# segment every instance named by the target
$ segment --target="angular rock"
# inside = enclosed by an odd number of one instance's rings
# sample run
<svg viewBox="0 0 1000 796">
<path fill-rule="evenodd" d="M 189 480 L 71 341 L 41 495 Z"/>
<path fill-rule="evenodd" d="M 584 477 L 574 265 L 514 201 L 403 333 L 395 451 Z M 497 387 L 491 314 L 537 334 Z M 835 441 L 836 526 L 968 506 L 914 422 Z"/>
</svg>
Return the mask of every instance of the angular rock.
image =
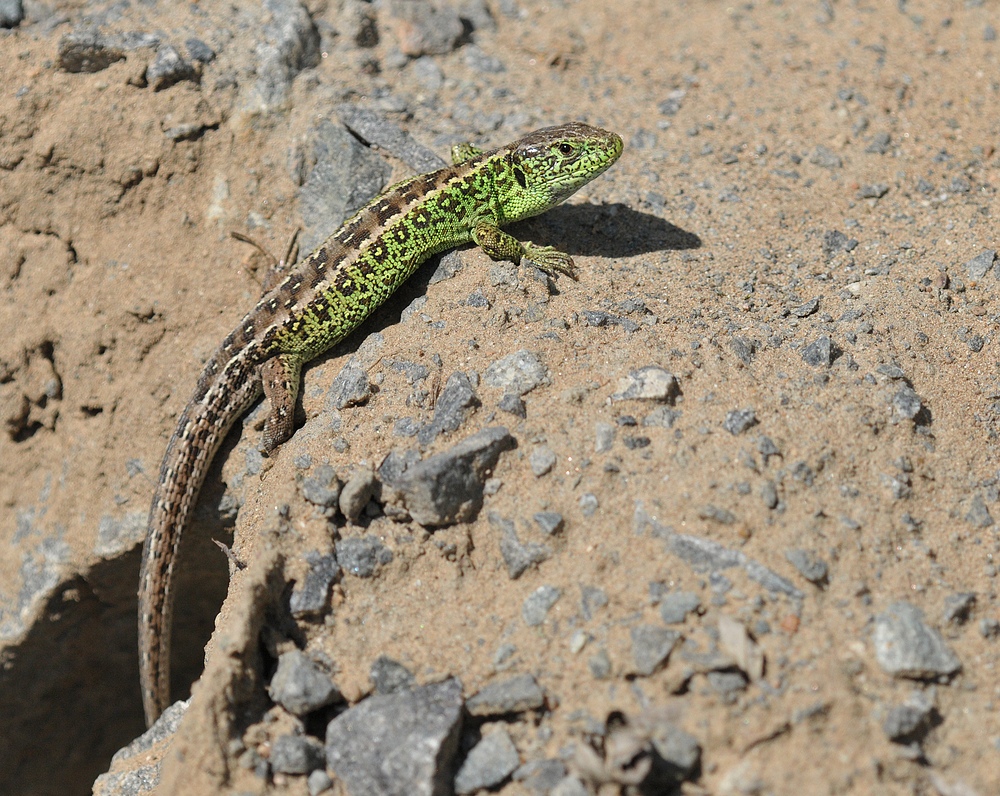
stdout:
<svg viewBox="0 0 1000 796">
<path fill-rule="evenodd" d="M 187 80 L 197 82 L 200 76 L 199 70 L 195 65 L 183 58 L 176 48 L 171 45 L 162 45 L 157 51 L 155 58 L 147 68 L 145 76 L 147 83 L 155 91 L 163 90 L 179 82 Z"/>
<path fill-rule="evenodd" d="M 312 504 L 327 509 L 334 509 L 338 506 L 341 490 L 341 484 L 333 467 L 327 464 L 317 466 L 311 477 L 304 479 L 300 487 L 303 497 Z"/>
<path fill-rule="evenodd" d="M 890 741 L 904 745 L 919 744 L 934 725 L 938 717 L 932 701 L 925 693 L 915 692 L 903 704 L 892 707 L 882 723 L 882 729 Z"/>
<path fill-rule="evenodd" d="M 546 511 L 544 512 L 538 512 L 533 515 L 535 522 L 543 533 L 551 536 L 561 531 L 564 525 L 564 519 L 562 514 L 555 512 Z"/>
<path fill-rule="evenodd" d="M 544 622 L 549 611 L 561 596 L 561 590 L 552 586 L 544 585 L 539 587 L 526 598 L 522 605 L 522 617 L 528 626 L 538 626 Z"/>
<path fill-rule="evenodd" d="M 667 722 L 657 724 L 651 736 L 651 741 L 658 758 L 654 760 L 654 771 L 659 777 L 678 782 L 689 779 L 697 773 L 701 757 L 701 748 L 696 738 L 685 731 Z"/>
<path fill-rule="evenodd" d="M 467 701 L 466 708 L 471 716 L 497 716 L 539 709 L 544 706 L 544 692 L 532 675 L 525 673 L 487 685 Z"/>
<path fill-rule="evenodd" d="M 517 579 L 529 568 L 549 558 L 552 553 L 551 549 L 545 545 L 536 543 L 522 543 L 517 536 L 514 521 L 504 518 L 494 512 L 489 512 L 489 519 L 490 525 L 501 533 L 499 545 L 510 579 Z"/>
<path fill-rule="evenodd" d="M 961 663 L 938 632 L 925 624 L 920 609 L 906 602 L 892 603 L 882 614 L 876 616 L 873 637 L 876 659 L 883 670 L 894 676 L 915 679 L 929 679 L 952 676 L 961 670 Z"/>
<path fill-rule="evenodd" d="M 679 632 L 654 625 L 640 625 L 631 629 L 632 651 L 635 673 L 644 676 L 650 676 L 665 664 L 670 654 L 682 636 Z"/>
<path fill-rule="evenodd" d="M 630 372 L 628 377 L 619 379 L 618 391 L 611 396 L 611 401 L 633 400 L 654 401 L 671 404 L 679 393 L 679 384 L 675 376 L 661 367 L 655 366 L 646 366 Z"/>
<path fill-rule="evenodd" d="M 290 599 L 289 606 L 293 616 L 306 616 L 321 613 L 327 606 L 330 587 L 340 572 L 340 568 L 335 557 L 329 554 L 324 555 L 317 551 L 309 551 L 305 557 L 309 566 L 304 583 L 293 589 Z"/>
<path fill-rule="evenodd" d="M 328 392 L 327 401 L 337 409 L 341 409 L 366 403 L 373 393 L 374 387 L 370 381 L 367 370 L 351 361 L 344 366 L 334 379 Z"/>
<path fill-rule="evenodd" d="M 660 613 L 662 621 L 666 624 L 680 624 L 684 622 L 688 614 L 698 611 L 701 606 L 700 598 L 692 592 L 676 592 L 665 595 L 660 602 Z"/>
<path fill-rule="evenodd" d="M 377 694 L 388 694 L 403 690 L 411 690 L 415 685 L 415 679 L 412 673 L 402 664 L 384 655 L 380 655 L 372 664 L 369 676 Z"/>
<path fill-rule="evenodd" d="M 497 787 L 507 779 L 520 765 L 520 757 L 506 729 L 500 727 L 484 737 L 471 749 L 456 775 L 454 782 L 455 792 L 460 795 L 469 794 L 479 790 Z"/>
<path fill-rule="evenodd" d="M 430 422 L 421 429 L 417 436 L 420 445 L 428 445 L 436 439 L 440 433 L 456 431 L 475 408 L 480 405 L 480 401 L 467 375 L 461 372 L 455 372 L 449 378 L 444 388 L 435 403 L 434 414 Z"/>
<path fill-rule="evenodd" d="M 724 421 L 723 426 L 728 432 L 735 436 L 739 435 L 758 423 L 754 409 L 749 407 L 744 409 L 735 410 L 728 412 Z"/>
<path fill-rule="evenodd" d="M 976 494 L 972 499 L 969 511 L 966 515 L 965 520 L 974 527 L 984 529 L 993 526 L 995 522 L 984 501 L 981 495 Z"/>
<path fill-rule="evenodd" d="M 391 478 L 380 468 L 383 481 L 393 491 L 389 501 L 402 505 L 417 523 L 426 527 L 436 527 L 472 520 L 482 507 L 484 480 L 495 466 L 501 453 L 514 447 L 515 441 L 505 427 L 491 427 L 471 436 L 444 452 L 408 467 L 398 476 Z"/>
<path fill-rule="evenodd" d="M 533 474 L 537 477 L 543 476 L 549 473 L 556 463 L 556 455 L 551 449 L 546 446 L 538 446 L 532 452 L 529 457 L 529 464 Z"/>
<path fill-rule="evenodd" d="M 982 279 L 991 269 L 996 258 L 996 252 L 993 250 L 986 250 L 965 263 L 964 267 L 970 280 L 977 281 Z"/>
<path fill-rule="evenodd" d="M 896 414 L 903 418 L 911 420 L 917 417 L 923 409 L 923 405 L 919 396 L 913 388 L 908 385 L 903 385 L 891 398 L 892 407 Z"/>
<path fill-rule="evenodd" d="M 790 549 L 785 551 L 785 557 L 799 572 L 806 580 L 816 585 L 820 585 L 826 582 L 828 577 L 828 566 L 825 561 L 817 557 L 810 551 L 799 549 Z"/>
<path fill-rule="evenodd" d="M 58 44 L 58 66 L 65 71 L 72 73 L 94 73 L 104 70 L 112 64 L 125 59 L 125 49 L 120 40 L 91 30 L 68 33 L 61 37 Z"/>
<path fill-rule="evenodd" d="M 813 342 L 805 346 L 802 350 L 802 358 L 806 363 L 815 367 L 830 367 L 836 354 L 836 350 L 829 337 L 825 335 L 818 338 Z"/>
<path fill-rule="evenodd" d="M 344 571 L 356 577 L 365 578 L 370 577 L 375 573 L 379 566 L 390 563 L 393 557 L 391 552 L 375 535 L 366 535 L 362 537 L 350 537 L 339 540 L 335 546 L 337 559 Z"/>
<path fill-rule="evenodd" d="M 484 382 L 490 386 L 500 388 L 506 392 L 523 396 L 540 385 L 549 382 L 548 369 L 534 352 L 523 349 L 504 357 L 490 364 L 485 371 Z"/>
<path fill-rule="evenodd" d="M 271 699 L 280 704 L 295 715 L 302 716 L 340 699 L 341 695 L 328 674 L 319 667 L 317 663 L 300 650 L 283 653 L 279 658 L 277 668 L 267 689 Z"/>
<path fill-rule="evenodd" d="M 342 514 L 348 521 L 355 524 L 370 501 L 378 496 L 379 488 L 379 483 L 374 473 L 365 467 L 361 467 L 353 472 L 341 489 L 338 504 Z"/>
<path fill-rule="evenodd" d="M 451 792 L 452 761 L 457 751 L 462 717 L 462 688 L 458 680 L 453 678 L 446 681 L 392 694 L 371 696 L 332 720 L 327 727 L 326 738 L 327 766 L 353 796 L 443 796 Z"/>
<path fill-rule="evenodd" d="M 401 160 L 416 173 L 423 173 L 433 171 L 446 165 L 445 161 L 434 152 L 418 143 L 404 130 L 374 111 L 350 104 L 342 104 L 335 107 L 339 118 L 357 137 L 392 154 Z"/>
<path fill-rule="evenodd" d="M 317 739 L 307 736 L 284 735 L 274 739 L 271 746 L 271 754 L 269 760 L 272 770 L 279 773 L 302 775 L 307 774 L 324 766 L 325 760 L 325 754 L 323 744 Z"/>
</svg>

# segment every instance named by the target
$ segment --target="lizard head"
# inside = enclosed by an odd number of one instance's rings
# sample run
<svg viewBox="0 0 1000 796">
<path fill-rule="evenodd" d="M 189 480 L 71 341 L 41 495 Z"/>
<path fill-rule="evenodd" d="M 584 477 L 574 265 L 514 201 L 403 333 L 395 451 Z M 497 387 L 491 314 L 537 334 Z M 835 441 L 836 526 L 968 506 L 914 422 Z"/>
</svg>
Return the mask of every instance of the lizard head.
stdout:
<svg viewBox="0 0 1000 796">
<path fill-rule="evenodd" d="M 537 130 L 511 145 L 504 160 L 502 179 L 497 180 L 497 187 L 507 221 L 513 221 L 539 214 L 562 202 L 584 185 L 608 169 L 621 155 L 623 144 L 621 137 L 614 133 L 576 122 Z"/>
</svg>

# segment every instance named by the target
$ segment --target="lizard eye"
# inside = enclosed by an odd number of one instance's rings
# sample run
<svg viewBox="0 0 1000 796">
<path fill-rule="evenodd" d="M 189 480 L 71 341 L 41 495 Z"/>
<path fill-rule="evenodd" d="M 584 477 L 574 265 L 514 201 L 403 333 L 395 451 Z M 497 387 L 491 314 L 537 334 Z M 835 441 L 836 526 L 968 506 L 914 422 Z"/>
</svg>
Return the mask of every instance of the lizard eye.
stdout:
<svg viewBox="0 0 1000 796">
<path fill-rule="evenodd" d="M 559 150 L 561 154 L 565 155 L 569 155 L 573 153 L 574 147 L 568 143 L 564 142 L 559 145 Z"/>
</svg>

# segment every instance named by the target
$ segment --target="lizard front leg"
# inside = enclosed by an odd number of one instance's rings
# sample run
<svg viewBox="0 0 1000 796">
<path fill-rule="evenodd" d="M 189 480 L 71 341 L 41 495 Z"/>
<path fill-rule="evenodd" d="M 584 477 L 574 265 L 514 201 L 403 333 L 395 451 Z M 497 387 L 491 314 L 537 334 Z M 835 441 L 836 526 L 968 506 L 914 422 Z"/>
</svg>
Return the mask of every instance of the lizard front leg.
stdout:
<svg viewBox="0 0 1000 796">
<path fill-rule="evenodd" d="M 559 272 L 576 280 L 575 266 L 571 256 L 550 246 L 538 246 L 530 242 L 522 242 L 500 229 L 497 225 L 486 222 L 479 222 L 474 225 L 472 233 L 473 240 L 487 255 L 496 260 L 506 260 L 519 264 L 523 256 L 543 271 L 554 276 Z"/>
</svg>

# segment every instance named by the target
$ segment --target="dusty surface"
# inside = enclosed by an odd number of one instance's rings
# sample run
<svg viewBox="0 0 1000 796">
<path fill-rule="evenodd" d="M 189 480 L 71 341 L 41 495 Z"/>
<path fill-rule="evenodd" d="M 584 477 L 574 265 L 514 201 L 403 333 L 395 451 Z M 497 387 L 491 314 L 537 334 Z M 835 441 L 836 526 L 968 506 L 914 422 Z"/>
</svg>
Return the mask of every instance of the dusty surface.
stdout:
<svg viewBox="0 0 1000 796">
<path fill-rule="evenodd" d="M 965 262 L 997 245 L 998 47 L 989 3 L 785 3 L 499 3 L 463 45 L 406 62 L 407 28 L 375 5 L 378 42 L 361 48 L 342 32 L 349 14 L 334 2 L 310 4 L 324 53 L 265 111 L 238 64 L 262 12 L 203 3 L 179 10 L 147 4 L 109 16 L 105 31 L 152 31 L 178 46 L 195 34 L 219 53 L 200 76 L 156 91 L 141 79 L 154 50 L 140 47 L 98 73 L 68 73 L 56 63 L 59 37 L 80 27 L 85 3 L 33 6 L 19 28 L 0 34 L 0 482 L 0 791 L 84 794 L 118 748 L 142 731 L 133 634 L 137 550 L 162 451 L 205 359 L 259 294 L 259 262 L 227 233 L 241 229 L 278 252 L 300 220 L 296 158 L 340 100 L 377 110 L 443 155 L 454 141 L 500 144 L 534 128 L 575 118 L 619 131 L 627 145 L 619 164 L 557 211 L 515 232 L 569 250 L 582 271 L 578 284 L 562 279 L 554 296 L 523 270 L 516 281 L 474 249 L 453 279 L 409 284 L 361 332 L 304 374 L 304 425 L 262 479 L 246 471 L 259 432 L 250 422 L 210 474 L 184 567 L 198 588 L 178 616 L 177 697 L 194 677 L 226 587 L 226 560 L 208 538 L 225 540 L 237 502 L 234 552 L 245 559 L 290 535 L 301 550 L 330 550 L 333 538 L 375 534 L 394 554 L 373 578 L 342 577 L 327 618 L 304 628 L 304 640 L 336 662 L 338 687 L 353 702 L 367 694 L 372 661 L 388 654 L 426 683 L 454 674 L 470 696 L 501 673 L 532 672 L 550 697 L 545 716 L 509 722 L 521 760 L 553 758 L 611 711 L 664 710 L 702 744 L 701 774 L 684 788 L 717 793 L 995 793 L 1000 785 L 1000 735 L 996 580 L 998 475 L 997 275 L 970 278 Z M 392 434 L 396 419 L 429 420 L 434 390 L 454 371 L 482 374 L 495 359 L 524 347 L 547 365 L 551 382 L 525 395 L 525 420 L 496 410 L 502 392 L 479 382 L 480 409 L 428 453 L 489 425 L 507 425 L 519 447 L 501 458 L 484 510 L 474 522 L 432 533 L 376 516 L 362 529 L 321 518 L 296 492 L 302 454 L 342 472 L 418 443 Z M 662 623 L 654 598 L 661 590 L 695 592 L 703 608 L 679 626 L 692 651 L 712 649 L 721 614 L 747 625 L 767 657 L 763 678 L 724 694 L 701 673 L 682 683 L 679 651 L 653 676 L 632 676 L 631 627 Z M 934 685 L 889 675 L 873 656 L 874 618 L 901 599 L 919 607 L 961 662 L 961 673 Z M 715 576 L 695 571 L 665 549 L 663 526 L 735 548 L 796 584 L 802 600 L 773 595 L 737 567 Z M 671 370 L 681 385 L 673 427 L 641 425 L 653 406 L 610 400 L 629 371 L 649 364 Z M 366 405 L 335 412 L 324 401 L 330 382 L 367 333 L 385 336 L 369 372 L 380 388 Z M 916 689 L 935 702 L 936 717 L 917 754 L 888 739 L 882 721 Z M 553 555 L 515 580 L 509 577 L 488 512 L 516 521 L 521 540 L 548 543 Z M 269 784 L 232 762 L 207 765 L 197 787 L 214 793 L 227 766 L 243 791 L 306 793 L 301 776 Z M 528 627 L 521 604 L 543 584 L 562 590 L 542 625 Z M 826 584 L 808 583 L 785 556 L 804 549 L 829 565 Z M 806 362 L 804 349 L 824 335 L 835 345 L 830 366 Z M 540 510 L 561 512 L 566 527 L 549 539 L 530 520 Z M 968 618 L 945 620 L 946 599 L 962 592 L 976 595 Z M 752 407 L 758 423 L 737 435 L 724 428 L 727 412 Z M 632 319 L 637 329 L 586 323 L 585 309 Z M 412 386 L 391 361 L 425 363 L 432 375 Z M 534 476 L 528 458 L 541 445 L 557 456 L 549 473 Z M 909 383 L 923 406 L 913 419 L 892 399 Z M 608 605 L 585 613 L 581 588 L 602 588 Z M 598 422 L 615 428 L 610 450 L 595 451 Z M 589 661 L 603 650 L 611 672 L 598 680 Z M 191 137 L 165 135 L 179 124 L 196 125 Z M 659 524 L 635 523 L 638 504 Z M 857 243 L 839 251 L 832 230 Z M 478 290 L 490 308 L 468 304 Z"/>
</svg>

